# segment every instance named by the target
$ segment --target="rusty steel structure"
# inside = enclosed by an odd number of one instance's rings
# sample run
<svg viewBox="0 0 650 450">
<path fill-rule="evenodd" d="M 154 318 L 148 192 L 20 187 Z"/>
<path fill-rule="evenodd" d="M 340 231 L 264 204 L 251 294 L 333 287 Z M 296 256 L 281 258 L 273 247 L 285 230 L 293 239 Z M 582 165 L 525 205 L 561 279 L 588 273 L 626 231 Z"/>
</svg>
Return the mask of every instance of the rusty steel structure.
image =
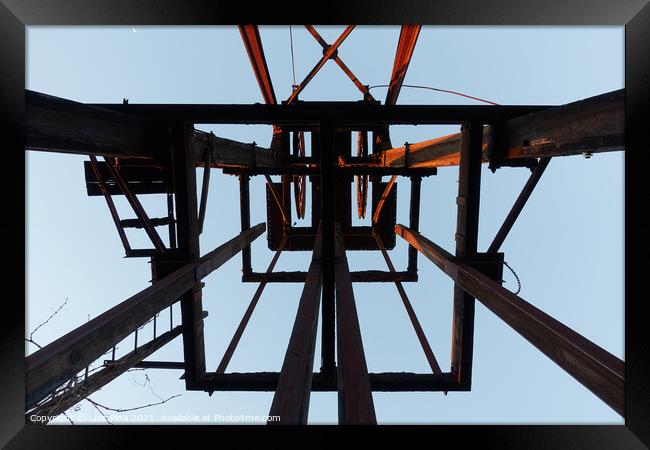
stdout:
<svg viewBox="0 0 650 450">
<path fill-rule="evenodd" d="M 277 101 L 257 25 L 238 27 L 265 104 L 239 105 L 143 104 L 83 104 L 30 91 L 26 92 L 26 149 L 88 155 L 85 170 L 87 195 L 104 197 L 127 256 L 151 258 L 152 285 L 26 357 L 26 412 L 60 413 L 132 367 L 182 369 L 186 389 L 200 391 L 275 391 L 269 415 L 280 416 L 282 424 L 306 424 L 311 391 L 338 391 L 340 424 L 376 424 L 372 393 L 379 391 L 467 391 L 471 390 L 475 301 L 480 302 L 619 414 L 624 414 L 624 362 L 500 285 L 505 257 L 498 250 L 552 158 L 624 150 L 624 90 L 615 91 L 562 106 L 526 105 L 433 106 L 396 105 L 421 28 L 407 24 L 401 29 L 386 99 L 382 105 L 345 64 L 336 51 L 355 28 L 350 24 L 333 44 L 328 44 L 311 24 L 304 27 L 323 48 L 322 57 L 285 102 Z M 431 369 L 428 373 L 368 373 L 355 303 L 354 283 L 394 283 Z M 228 373 L 227 365 L 267 283 L 300 283 L 304 285 L 281 372 Z M 242 256 L 242 281 L 260 284 L 216 371 L 207 372 L 203 332 L 202 279 L 240 252 Z M 418 253 L 432 262 L 454 281 L 451 370 L 443 373 L 402 285 L 418 280 Z M 444 166 L 459 166 L 455 254 L 449 253 L 425 237 L 427 232 L 419 228 L 421 182 Z M 477 247 L 481 168 L 485 162 L 494 170 L 506 166 L 528 168 L 533 172 L 486 252 Z M 211 168 L 240 178 L 241 234 L 202 256 L 198 238 L 203 228 Z M 299 95 L 330 59 L 340 67 L 363 95 L 361 102 L 300 102 Z M 265 124 L 274 126 L 270 148 L 230 140 L 194 129 L 194 123 Z M 390 144 L 390 124 L 460 124 L 461 133 L 398 147 Z M 106 360 L 104 369 L 84 378 L 72 391 L 59 389 L 130 334 L 135 334 L 136 349 L 122 358 Z M 266 178 L 267 223 L 251 225 L 249 182 L 255 175 Z M 389 270 L 350 271 L 345 253 L 352 250 L 380 251 Z M 273 269 L 283 251 L 311 251 L 311 263 L 304 271 L 282 272 Z M 265 233 L 274 257 L 265 272 L 252 271 L 251 242 Z M 397 177 L 410 178 L 409 226 L 396 223 Z M 183 336 L 183 361 L 149 361 L 147 356 L 176 337 Z M 137 197 L 142 194 L 164 194 L 168 207 L 166 217 L 150 218 Z M 396 270 L 389 255 L 399 237 L 409 243 L 407 269 Z M 143 228 L 152 243 L 150 248 L 131 248 L 124 229 L 130 227 Z M 352 226 L 352 184 L 356 185 L 358 217 L 365 217 L 370 183 L 370 226 Z M 120 219 L 113 201 L 114 195 L 123 195 L 135 214 L 135 219 Z M 154 338 L 138 347 L 137 329 L 153 319 Z M 292 226 L 291 210 L 304 217 L 307 202 L 311 203 L 311 226 Z M 317 339 L 321 338 L 321 370 L 313 372 Z M 181 324 L 173 327 L 171 304 L 181 306 Z M 204 168 L 200 199 L 197 199 L 196 167 Z M 162 316 L 169 308 L 171 329 L 160 333 Z M 311 133 L 311 153 L 306 157 L 304 133 Z M 164 244 L 160 231 L 167 230 L 169 246 Z M 311 198 L 307 198 L 306 182 L 310 182 Z M 352 152 L 353 136 L 359 144 Z"/>
</svg>

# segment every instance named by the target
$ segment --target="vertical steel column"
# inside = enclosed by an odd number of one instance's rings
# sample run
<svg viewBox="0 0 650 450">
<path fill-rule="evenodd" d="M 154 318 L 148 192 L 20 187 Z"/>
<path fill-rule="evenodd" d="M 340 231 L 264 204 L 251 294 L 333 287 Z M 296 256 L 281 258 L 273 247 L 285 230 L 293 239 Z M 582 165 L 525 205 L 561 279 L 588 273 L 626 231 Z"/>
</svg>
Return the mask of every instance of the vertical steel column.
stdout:
<svg viewBox="0 0 650 450">
<path fill-rule="evenodd" d="M 337 351 L 338 365 L 337 385 L 338 393 L 339 424 L 376 424 L 376 419 L 369 376 L 365 358 L 350 274 L 339 224 L 336 225 L 335 248 L 336 306 Z"/>
<path fill-rule="evenodd" d="M 320 139 L 320 178 L 321 212 L 322 256 L 323 279 L 322 296 L 322 352 L 321 371 L 326 382 L 332 382 L 335 378 L 335 285 L 334 277 L 335 217 L 335 157 L 334 140 L 335 124 L 331 121 L 323 121 L 320 125 L 319 135 Z"/>
<path fill-rule="evenodd" d="M 320 303 L 322 277 L 321 272 L 321 234 L 317 233 L 315 245 L 293 328 L 283 363 L 277 386 L 269 414 L 280 418 L 280 422 L 267 422 L 271 424 L 307 424 L 309 404 L 313 373 L 314 356 Z"/>
<path fill-rule="evenodd" d="M 171 249 L 177 248 L 176 235 L 176 231 L 175 226 L 173 193 L 170 188 L 170 191 L 166 194 L 167 200 L 167 216 L 169 221 L 168 224 L 169 246 Z"/>
<path fill-rule="evenodd" d="M 410 176 L 411 185 L 409 219 L 409 227 L 415 231 L 419 231 L 420 204 L 421 190 L 421 182 L 422 178 L 419 176 Z M 416 249 L 409 245 L 408 254 L 408 262 L 407 271 L 410 273 L 417 274 L 417 257 L 418 253 Z"/>
<path fill-rule="evenodd" d="M 457 205 L 456 255 L 461 261 L 471 258 L 477 250 L 482 152 L 483 127 L 481 123 L 473 122 L 466 122 L 462 124 Z M 471 386 L 471 375 L 473 351 L 474 317 L 475 299 L 455 283 L 454 291 L 451 370 L 457 377 L 459 383 L 467 387 Z"/>
<path fill-rule="evenodd" d="M 200 257 L 196 191 L 197 193 L 195 156 L 192 150 L 192 144 L 193 124 L 184 122 L 173 123 L 171 129 L 172 157 L 174 174 L 175 200 L 177 224 L 177 243 L 180 254 L 180 259 L 189 262 L 194 261 Z M 202 308 L 201 284 L 197 284 L 180 298 L 183 329 L 183 336 L 184 358 L 186 365 L 186 388 L 191 389 L 197 386 L 201 375 L 205 372 L 205 363 Z"/>
<path fill-rule="evenodd" d="M 242 232 L 249 228 L 250 228 L 250 195 L 249 191 L 250 183 L 250 176 L 243 174 L 239 176 L 240 192 L 240 204 L 241 226 Z M 251 247 L 248 246 L 242 250 L 242 270 L 243 276 L 250 274 L 252 272 L 251 253 Z"/>
</svg>

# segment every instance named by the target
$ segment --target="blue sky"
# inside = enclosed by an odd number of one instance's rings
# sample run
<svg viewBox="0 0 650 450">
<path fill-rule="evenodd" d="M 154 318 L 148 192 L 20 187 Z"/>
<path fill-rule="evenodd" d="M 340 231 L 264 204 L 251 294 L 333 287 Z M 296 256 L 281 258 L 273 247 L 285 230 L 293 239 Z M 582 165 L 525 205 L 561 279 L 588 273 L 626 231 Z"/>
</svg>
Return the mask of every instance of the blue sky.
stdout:
<svg viewBox="0 0 650 450">
<path fill-rule="evenodd" d="M 617 356 L 624 359 L 623 212 L 623 153 L 606 153 L 587 160 L 579 156 L 553 159 L 504 245 L 505 258 L 522 280 L 522 297 Z M 263 101 L 236 27 L 28 27 L 26 88 L 82 102 L 177 103 L 251 103 Z M 63 310 L 33 336 L 38 343 L 46 344 L 146 287 L 151 276 L 148 259 L 126 259 L 103 198 L 85 195 L 82 156 L 26 152 L 27 262 L 26 332 L 31 331 L 68 298 Z M 455 90 L 503 104 L 562 104 L 623 87 L 624 50 L 623 27 L 423 27 L 405 82 Z M 451 393 L 373 393 L 378 423 L 621 423 L 623 419 L 481 305 L 477 304 L 472 392 Z M 368 367 L 372 371 L 427 371 L 428 365 L 394 286 L 387 284 L 354 284 Z M 230 364 L 228 371 L 278 371 L 281 367 L 302 286 L 269 284 Z M 153 390 L 162 397 L 183 393 L 165 404 L 137 411 L 156 423 L 166 415 L 267 415 L 273 393 L 186 393 L 179 371 L 147 370 Z M 210 314 L 205 323 L 207 370 L 215 369 L 257 285 L 240 282 L 241 259 L 236 257 L 206 279 L 202 305 Z M 452 284 L 434 265 L 419 257 L 420 282 L 404 285 L 443 371 L 450 369 Z M 339 48 L 339 55 L 365 85 L 387 84 L 389 80 L 400 27 L 358 27 Z M 458 168 L 441 168 L 437 176 L 423 179 L 420 232 L 450 251 L 454 246 Z M 528 169 L 504 168 L 493 174 L 484 166 L 482 180 L 479 249 L 485 251 L 529 174 Z M 204 254 L 240 232 L 237 178 L 213 170 L 204 232 L 200 240 Z M 277 98 L 286 99 L 291 91 L 292 77 L 288 27 L 260 27 Z M 158 401 L 144 383 L 145 371 L 127 373 L 91 397 L 111 407 L 126 408 Z M 300 96 L 304 100 L 359 100 L 361 95 L 335 64 L 328 62 Z M 321 48 L 302 26 L 293 26 L 296 78 L 300 81 L 322 55 Z M 270 126 L 197 126 L 225 137 L 269 146 Z M 428 139 L 457 131 L 455 126 L 391 126 L 393 145 Z M 471 100 L 446 94 L 403 88 L 399 104 L 476 104 Z M 312 393 L 309 419 L 311 423 L 336 423 L 336 393 Z M 252 224 L 265 221 L 264 179 L 256 176 L 251 183 Z M 386 269 L 378 252 L 349 252 L 350 269 Z M 306 252 L 284 252 L 275 270 L 306 270 L 310 255 Z M 264 271 L 272 256 L 262 235 L 253 245 L 254 270 Z M 408 179 L 398 179 L 398 222 L 408 223 Z M 182 346 L 180 338 L 150 357 L 156 360 L 182 360 Z M 163 196 L 140 196 L 150 217 L 165 215 Z M 101 419 L 89 403 L 81 402 L 81 409 L 68 414 L 77 424 Z M 390 254 L 397 269 L 406 267 L 406 244 L 401 240 Z M 316 27 L 328 42 L 334 42 L 344 27 Z M 147 245 L 145 233 L 128 233 L 134 248 Z M 122 218 L 135 217 L 122 197 L 116 200 Z M 515 278 L 505 270 L 505 287 L 516 291 Z M 119 346 L 118 356 L 133 349 L 132 337 Z M 378 88 L 372 92 L 383 101 L 386 89 Z M 320 367 L 318 343 L 315 367 Z M 141 333 L 151 336 L 150 324 Z"/>
</svg>

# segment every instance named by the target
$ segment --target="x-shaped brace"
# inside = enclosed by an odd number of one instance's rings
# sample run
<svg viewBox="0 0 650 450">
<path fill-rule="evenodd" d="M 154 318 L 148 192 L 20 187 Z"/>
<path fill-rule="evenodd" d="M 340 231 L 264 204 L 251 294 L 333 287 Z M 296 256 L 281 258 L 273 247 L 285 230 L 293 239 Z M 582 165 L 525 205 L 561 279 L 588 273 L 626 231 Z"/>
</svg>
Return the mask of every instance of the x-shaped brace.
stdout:
<svg viewBox="0 0 650 450">
<path fill-rule="evenodd" d="M 314 67 L 305 78 L 295 89 L 287 101 L 287 105 L 295 101 L 299 94 L 307 85 L 324 65 L 328 59 L 334 59 L 337 63 L 348 75 L 351 79 L 356 80 L 355 84 L 357 87 L 362 86 L 366 92 L 368 91 L 366 87 L 362 85 L 354 75 L 340 59 L 337 54 L 337 49 L 354 29 L 356 25 L 348 25 L 341 35 L 339 37 L 332 45 L 328 45 L 311 25 L 306 25 L 306 27 L 310 32 L 323 47 L 324 50 L 323 55 Z"/>
<path fill-rule="evenodd" d="M 362 93 L 365 99 L 373 101 L 375 100 L 371 94 L 369 90 L 367 85 L 362 84 L 360 81 L 341 59 L 336 52 L 333 55 L 333 59 L 336 63 L 350 79 L 355 85 Z M 325 52 L 330 46 L 322 37 L 312 25 L 305 25 L 305 27 L 309 32 L 319 43 L 322 47 Z"/>
</svg>

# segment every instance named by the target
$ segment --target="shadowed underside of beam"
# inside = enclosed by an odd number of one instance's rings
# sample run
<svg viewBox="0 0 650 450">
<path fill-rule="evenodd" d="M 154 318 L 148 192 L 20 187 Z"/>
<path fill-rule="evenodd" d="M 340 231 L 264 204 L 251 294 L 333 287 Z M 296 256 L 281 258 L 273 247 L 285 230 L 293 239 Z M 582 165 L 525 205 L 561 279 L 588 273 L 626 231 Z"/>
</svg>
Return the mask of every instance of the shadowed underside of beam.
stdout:
<svg viewBox="0 0 650 450">
<path fill-rule="evenodd" d="M 29 150 L 126 158 L 148 158 L 153 164 L 162 156 L 168 130 L 153 120 L 27 90 L 26 94 L 25 147 Z M 200 167 L 206 166 L 223 168 L 250 167 L 276 167 L 281 160 L 278 154 L 252 143 L 245 143 L 223 138 L 198 130 L 193 130 L 192 143 L 196 157 L 196 165 Z"/>
<path fill-rule="evenodd" d="M 498 159 L 514 159 L 564 156 L 624 150 L 625 120 L 625 93 L 623 89 L 565 105 L 546 109 L 506 121 L 501 131 L 504 144 L 501 148 L 496 148 L 495 142 L 497 130 L 489 126 L 484 128 L 482 149 L 484 162 L 488 162 L 491 157 Z M 460 132 L 437 138 L 387 150 L 379 153 L 374 157 L 374 163 L 383 167 L 406 167 L 413 168 L 454 166 L 460 163 Z"/>
<path fill-rule="evenodd" d="M 192 137 L 192 141 L 195 153 L 197 167 L 225 168 L 252 167 L 274 167 L 278 166 L 281 160 L 280 154 L 258 146 L 254 143 L 244 143 L 216 136 L 211 133 L 195 130 Z"/>
<path fill-rule="evenodd" d="M 619 90 L 560 106 L 545 108 L 529 114 L 508 119 L 499 128 L 485 127 L 483 144 L 484 160 L 502 160 L 561 156 L 623 150 L 624 144 L 625 90 Z M 110 108 L 84 104 L 31 91 L 26 91 L 26 118 L 25 145 L 27 149 L 56 152 L 120 157 L 159 158 L 166 139 L 164 126 L 157 122 L 155 116 L 124 114 L 117 105 Z M 198 166 L 229 168 L 254 167 L 266 168 L 283 166 L 283 162 L 277 153 L 255 145 L 222 138 L 195 129 L 192 140 Z M 455 165 L 459 163 L 460 133 L 379 152 L 373 157 L 370 165 L 384 167 L 428 168 Z M 170 105 L 159 105 L 160 112 Z"/>
</svg>

